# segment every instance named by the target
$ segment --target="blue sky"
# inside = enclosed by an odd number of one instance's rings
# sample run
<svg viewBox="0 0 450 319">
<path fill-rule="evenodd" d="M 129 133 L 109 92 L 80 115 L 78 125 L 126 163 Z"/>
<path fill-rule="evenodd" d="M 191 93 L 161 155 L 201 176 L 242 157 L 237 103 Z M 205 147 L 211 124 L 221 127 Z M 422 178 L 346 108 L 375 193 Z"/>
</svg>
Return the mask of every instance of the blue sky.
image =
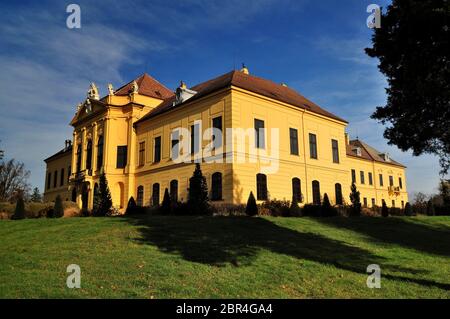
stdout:
<svg viewBox="0 0 450 319">
<path fill-rule="evenodd" d="M 76 109 L 76 105 L 84 99 L 90 82 L 98 83 L 102 95 L 106 95 L 106 86 L 110 81 L 116 88 L 146 71 L 173 90 L 182 79 L 190 86 L 237 68 L 245 61 L 251 73 L 278 82 L 284 82 L 321 106 L 350 122 L 348 131 L 353 139 L 357 136 L 381 151 L 388 151 L 394 159 L 407 165 L 407 184 L 410 193 L 421 191 L 427 193 L 435 191 L 439 180 L 439 167 L 437 158 L 430 155 L 415 157 L 392 146 L 382 137 L 383 126 L 368 118 L 377 105 L 384 105 L 386 81 L 376 67 L 377 61 L 366 56 L 362 50 L 370 44 L 371 31 L 366 25 L 368 3 L 375 3 L 385 7 L 390 1 L 360 0 L 330 1 L 296 0 L 252 0 L 115 1 L 26 1 L 1 3 L 0 38 L 0 128 L 1 148 L 5 149 L 7 159 L 12 157 L 24 162 L 31 171 L 31 184 L 43 190 L 45 166 L 43 159 L 62 148 L 65 139 L 72 137 L 72 130 L 68 124 Z M 67 29 L 66 24 L 66 8 L 71 2 L 81 6 L 81 29 Z"/>
</svg>

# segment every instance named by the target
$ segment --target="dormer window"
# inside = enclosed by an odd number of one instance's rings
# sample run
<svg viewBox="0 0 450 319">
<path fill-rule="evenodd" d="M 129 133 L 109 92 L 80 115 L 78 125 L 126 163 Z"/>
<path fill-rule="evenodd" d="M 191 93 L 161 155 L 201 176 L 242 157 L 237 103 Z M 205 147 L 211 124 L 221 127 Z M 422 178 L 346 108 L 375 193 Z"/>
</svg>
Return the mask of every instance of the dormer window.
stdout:
<svg viewBox="0 0 450 319">
<path fill-rule="evenodd" d="M 390 157 L 388 153 L 383 153 L 379 155 L 383 158 L 384 161 L 389 162 L 390 162 Z"/>
<path fill-rule="evenodd" d="M 356 147 L 351 151 L 353 151 L 355 155 L 361 157 L 362 155 L 361 149 L 360 147 Z"/>
</svg>

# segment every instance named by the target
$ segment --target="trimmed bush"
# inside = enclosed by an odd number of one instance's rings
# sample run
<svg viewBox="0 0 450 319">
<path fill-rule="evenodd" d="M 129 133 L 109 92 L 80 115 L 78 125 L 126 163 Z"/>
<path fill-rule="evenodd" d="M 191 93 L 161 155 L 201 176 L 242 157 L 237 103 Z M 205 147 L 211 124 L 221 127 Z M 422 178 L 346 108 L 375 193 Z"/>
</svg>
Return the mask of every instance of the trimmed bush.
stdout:
<svg viewBox="0 0 450 319">
<path fill-rule="evenodd" d="M 53 217 L 58 218 L 63 217 L 64 215 L 64 210 L 62 200 L 60 196 L 61 195 L 57 195 L 57 198 L 56 196 L 53 212 Z"/>
<path fill-rule="evenodd" d="M 290 216 L 290 202 L 285 200 L 281 200 L 273 199 L 274 200 L 269 200 L 265 201 L 262 205 L 262 207 L 268 209 L 270 217 L 271 216 L 279 217 L 281 216 L 286 217 Z"/>
<path fill-rule="evenodd" d="M 16 205 L 14 213 L 11 218 L 11 219 L 16 220 L 25 219 L 26 215 L 25 214 L 25 206 L 24 201 L 22 197 L 19 197 L 16 203 Z"/>
<path fill-rule="evenodd" d="M 350 216 L 360 216 L 361 214 L 361 210 L 360 193 L 357 189 L 355 183 L 352 183 L 351 188 L 350 199 L 351 203 L 352 203 L 350 212 Z"/>
<path fill-rule="evenodd" d="M 289 215 L 295 217 L 300 217 L 301 215 L 301 209 L 298 204 L 298 200 L 297 200 L 296 196 L 293 196 L 290 207 L 289 208 Z"/>
<path fill-rule="evenodd" d="M 404 208 L 404 215 L 407 216 L 413 216 L 413 213 L 412 208 L 409 202 L 407 202 Z"/>
<path fill-rule="evenodd" d="M 322 207 L 321 205 L 309 204 L 305 204 L 302 210 L 303 215 L 305 216 L 316 217 L 320 217 L 322 214 Z"/>
<path fill-rule="evenodd" d="M 189 180 L 188 201 L 189 213 L 195 215 L 206 215 L 211 214 L 211 210 L 208 195 L 208 190 L 207 186 L 206 179 L 202 173 L 199 163 L 196 163 L 194 172 L 192 176 Z"/>
<path fill-rule="evenodd" d="M 434 206 L 431 200 L 430 199 L 427 203 L 426 210 L 426 214 L 429 216 L 433 216 L 435 215 L 435 211 Z"/>
<path fill-rule="evenodd" d="M 389 215 L 389 210 L 387 206 L 385 201 L 383 199 L 382 203 L 381 214 L 383 217 L 388 217 Z"/>
<path fill-rule="evenodd" d="M 168 189 L 166 187 L 165 190 L 162 203 L 159 209 L 162 214 L 170 214 L 171 212 L 171 207 L 172 205 L 171 200 Z"/>
<path fill-rule="evenodd" d="M 128 202 L 127 207 L 125 213 L 125 215 L 132 215 L 138 213 L 137 211 L 138 211 L 136 202 L 133 196 L 131 196 Z"/>
<path fill-rule="evenodd" d="M 253 194 L 253 192 L 250 192 L 246 207 L 245 212 L 248 216 L 254 216 L 258 214 L 258 206 L 257 208 L 256 200 Z"/>
<path fill-rule="evenodd" d="M 321 215 L 325 217 L 328 217 L 337 216 L 338 214 L 337 210 L 332 207 L 329 200 L 327 193 L 325 193 L 323 198 L 322 205 L 322 211 Z"/>
</svg>

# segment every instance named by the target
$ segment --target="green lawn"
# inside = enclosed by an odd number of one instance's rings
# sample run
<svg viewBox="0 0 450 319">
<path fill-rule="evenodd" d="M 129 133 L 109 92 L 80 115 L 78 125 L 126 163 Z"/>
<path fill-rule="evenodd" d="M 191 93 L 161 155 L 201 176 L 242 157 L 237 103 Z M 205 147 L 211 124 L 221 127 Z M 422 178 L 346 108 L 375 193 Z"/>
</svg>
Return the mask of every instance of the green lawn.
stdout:
<svg viewBox="0 0 450 319">
<path fill-rule="evenodd" d="M 172 217 L 151 216 L 143 218 L 86 218 L 10 220 L 0 221 L 0 298 L 247 298 L 450 298 L 450 217 L 380 218 L 257 218 L 235 217 Z M 81 268 L 81 289 L 66 288 L 66 266 L 77 263 Z M 366 267 L 370 264 L 379 264 L 382 272 L 381 289 L 368 289 Z"/>
</svg>

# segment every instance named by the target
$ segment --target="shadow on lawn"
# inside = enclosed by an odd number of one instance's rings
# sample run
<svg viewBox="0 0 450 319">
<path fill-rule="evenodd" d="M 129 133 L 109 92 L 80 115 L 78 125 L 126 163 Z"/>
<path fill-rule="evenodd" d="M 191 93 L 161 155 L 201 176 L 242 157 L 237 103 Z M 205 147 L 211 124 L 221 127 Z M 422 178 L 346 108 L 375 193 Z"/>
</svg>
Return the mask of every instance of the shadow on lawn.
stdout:
<svg viewBox="0 0 450 319">
<path fill-rule="evenodd" d="M 377 241 L 401 246 L 430 254 L 440 255 L 446 257 L 450 257 L 450 228 L 444 226 L 438 227 L 432 227 L 420 222 L 419 220 L 402 218 L 375 218 L 362 217 L 358 218 L 315 218 L 318 222 L 335 227 L 335 228 L 346 229 L 363 234 L 372 238 Z"/>
<path fill-rule="evenodd" d="M 211 265 L 220 266 L 228 264 L 236 266 L 249 265 L 254 262 L 260 249 L 265 249 L 271 252 L 331 265 L 349 271 L 366 274 L 366 267 L 370 264 L 384 264 L 383 269 L 398 272 L 397 266 L 386 265 L 386 259 L 361 248 L 350 246 L 343 242 L 331 239 L 317 234 L 300 232 L 279 226 L 264 218 L 228 217 L 171 217 L 152 216 L 148 217 L 140 217 L 126 218 L 126 221 L 137 226 L 142 236 L 137 240 L 144 244 L 156 245 L 161 251 L 179 254 L 186 260 Z M 408 281 L 427 286 L 433 286 L 442 289 L 450 289 L 450 285 L 440 283 L 430 280 L 405 277 L 390 274 L 387 278 L 394 280 Z M 421 272 L 414 269 L 402 268 L 402 272 L 413 276 Z"/>
</svg>

